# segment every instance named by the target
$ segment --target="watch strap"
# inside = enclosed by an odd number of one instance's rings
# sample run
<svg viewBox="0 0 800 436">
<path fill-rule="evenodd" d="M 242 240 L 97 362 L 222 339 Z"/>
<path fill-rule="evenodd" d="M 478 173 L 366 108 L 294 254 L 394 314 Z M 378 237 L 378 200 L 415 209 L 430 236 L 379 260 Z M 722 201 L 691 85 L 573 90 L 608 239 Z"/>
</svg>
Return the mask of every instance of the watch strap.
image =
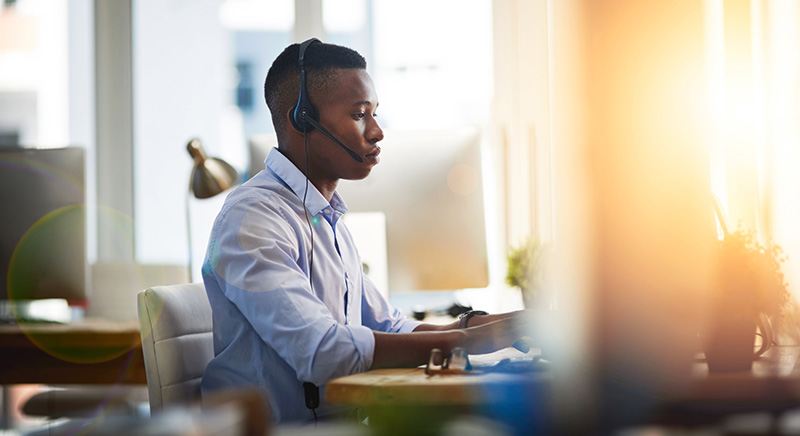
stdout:
<svg viewBox="0 0 800 436">
<path fill-rule="evenodd" d="M 488 315 L 488 313 L 484 311 L 478 310 L 470 310 L 459 315 L 459 319 L 458 328 L 460 329 L 464 329 L 468 327 L 468 323 L 471 318 L 478 315 Z"/>
</svg>

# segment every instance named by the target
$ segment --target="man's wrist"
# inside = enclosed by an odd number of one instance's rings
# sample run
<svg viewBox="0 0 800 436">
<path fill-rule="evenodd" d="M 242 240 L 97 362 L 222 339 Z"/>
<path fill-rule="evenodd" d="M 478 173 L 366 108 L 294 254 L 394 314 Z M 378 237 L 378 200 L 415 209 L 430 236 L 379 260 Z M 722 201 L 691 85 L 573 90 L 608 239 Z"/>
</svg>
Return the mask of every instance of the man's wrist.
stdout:
<svg viewBox="0 0 800 436">
<path fill-rule="evenodd" d="M 463 329 L 468 328 L 469 321 L 472 317 L 480 315 L 488 315 L 488 313 L 484 311 L 476 310 L 470 310 L 463 313 L 459 316 L 458 328 Z"/>
</svg>

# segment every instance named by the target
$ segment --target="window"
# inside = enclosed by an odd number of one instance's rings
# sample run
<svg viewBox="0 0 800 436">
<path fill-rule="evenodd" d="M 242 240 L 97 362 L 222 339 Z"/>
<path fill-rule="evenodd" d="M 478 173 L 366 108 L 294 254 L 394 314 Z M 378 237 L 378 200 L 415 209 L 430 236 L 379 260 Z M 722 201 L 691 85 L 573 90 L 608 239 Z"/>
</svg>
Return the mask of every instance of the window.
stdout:
<svg viewBox="0 0 800 436">
<path fill-rule="evenodd" d="M 433 2 L 421 0 L 400 2 L 373 2 L 373 66 L 373 74 L 381 101 L 381 123 L 388 129 L 437 129 L 469 124 L 482 125 L 488 121 L 492 94 L 492 7 L 490 1 L 472 1 L 467 8 L 462 2 L 450 0 Z"/>
<path fill-rule="evenodd" d="M 254 134 L 272 131 L 271 124 L 261 91 L 269 62 L 289 43 L 293 14 L 292 1 L 268 2 L 247 0 L 205 1 L 167 0 L 157 2 L 133 1 L 134 99 L 134 180 L 136 236 L 135 251 L 138 262 L 186 265 L 187 261 L 187 219 L 191 219 L 194 279 L 199 280 L 199 270 L 211 225 L 225 195 L 206 200 L 186 198 L 192 162 L 185 147 L 191 138 L 200 139 L 208 155 L 224 159 L 243 175 L 248 167 L 246 138 Z"/>
<path fill-rule="evenodd" d="M 119 203 L 105 205 L 127 223 L 125 253 L 141 263 L 185 265 L 187 261 L 186 208 L 191 160 L 184 147 L 191 138 L 200 138 L 209 156 L 221 157 L 244 174 L 248 167 L 247 138 L 272 131 L 271 120 L 262 95 L 263 82 L 272 59 L 296 37 L 298 24 L 319 18 L 320 39 L 354 48 L 366 56 L 381 99 L 381 123 L 386 129 L 419 130 L 487 124 L 492 92 L 492 1 L 478 0 L 465 7 L 456 0 L 391 2 L 371 0 L 327 0 L 310 6 L 315 9 L 296 16 L 295 0 L 179 0 L 114 2 L 107 0 L 19 0 L 3 2 L 0 11 L 0 141 L 37 145 L 84 145 L 87 149 L 87 191 L 90 204 L 118 198 Z M 201 229 L 207 228 L 217 211 L 211 203 L 189 202 L 196 231 L 194 258 L 202 257 L 207 237 Z M 89 215 L 89 260 L 105 260 L 111 234 L 100 231 Z M 105 112 L 116 102 L 127 108 L 109 118 Z M 111 76 L 131 90 L 104 85 Z M 98 7 L 108 9 L 98 20 Z M 104 56 L 105 65 L 97 65 L 97 58 Z M 109 23 L 108 16 L 122 21 Z"/>
<path fill-rule="evenodd" d="M 740 224 L 758 232 L 760 238 L 775 240 L 790 255 L 783 269 L 789 283 L 797 283 L 800 264 L 794 254 L 800 248 L 800 233 L 796 224 L 800 216 L 800 209 L 796 200 L 800 194 L 797 168 L 800 163 L 800 132 L 797 128 L 797 121 L 800 117 L 800 34 L 798 30 L 800 7 L 793 1 L 773 1 L 727 2 L 715 0 L 707 2 L 706 14 L 708 33 L 710 100 L 713 119 L 711 134 L 711 164 L 712 190 L 726 206 L 732 225 Z"/>
</svg>

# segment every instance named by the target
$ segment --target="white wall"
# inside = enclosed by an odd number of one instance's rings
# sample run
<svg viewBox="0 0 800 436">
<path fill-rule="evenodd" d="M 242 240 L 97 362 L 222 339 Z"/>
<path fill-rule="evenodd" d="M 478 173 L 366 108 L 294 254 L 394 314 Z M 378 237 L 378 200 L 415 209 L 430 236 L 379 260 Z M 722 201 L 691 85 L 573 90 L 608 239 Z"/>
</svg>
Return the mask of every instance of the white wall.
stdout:
<svg viewBox="0 0 800 436">
<path fill-rule="evenodd" d="M 161 1 L 135 1 L 133 10 L 134 96 L 134 138 L 135 220 L 137 228 L 135 243 L 137 260 L 148 263 L 173 263 L 184 264 L 188 261 L 185 202 L 193 162 L 184 147 L 194 136 L 201 140 L 209 156 L 221 157 L 241 171 L 246 165 L 245 145 L 239 137 L 229 137 L 223 130 L 223 123 L 228 123 L 227 106 L 232 103 L 235 72 L 229 54 L 229 35 L 221 25 L 219 12 L 220 0 L 165 0 Z M 208 216 L 194 216 L 199 222 L 193 226 L 207 226 Z M 203 249 L 208 237 L 201 237 L 193 242 Z"/>
</svg>

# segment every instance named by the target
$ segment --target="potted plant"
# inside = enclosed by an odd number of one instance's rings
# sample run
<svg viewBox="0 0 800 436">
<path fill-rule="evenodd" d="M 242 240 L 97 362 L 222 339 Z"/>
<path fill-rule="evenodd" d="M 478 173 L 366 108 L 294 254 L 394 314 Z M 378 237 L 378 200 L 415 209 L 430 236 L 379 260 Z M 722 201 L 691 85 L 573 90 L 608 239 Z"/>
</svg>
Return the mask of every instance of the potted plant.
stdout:
<svg viewBox="0 0 800 436">
<path fill-rule="evenodd" d="M 715 243 L 715 265 L 710 303 L 711 322 L 704 345 L 706 357 L 710 371 L 751 370 L 753 358 L 764 352 L 772 343 L 772 330 L 769 319 L 776 319 L 789 301 L 789 294 L 780 265 L 787 259 L 779 245 L 772 244 L 762 245 L 757 239 L 754 232 L 740 228 Z M 757 328 L 762 337 L 762 345 L 758 353 L 754 353 L 755 336 Z"/>
<path fill-rule="evenodd" d="M 549 270 L 552 258 L 553 248 L 551 244 L 543 243 L 537 238 L 529 237 L 519 246 L 511 247 L 507 255 L 507 266 L 506 283 L 511 286 L 519 288 L 522 295 L 524 307 L 532 309 L 550 309 L 553 303 L 554 296 L 554 288 Z"/>
</svg>

